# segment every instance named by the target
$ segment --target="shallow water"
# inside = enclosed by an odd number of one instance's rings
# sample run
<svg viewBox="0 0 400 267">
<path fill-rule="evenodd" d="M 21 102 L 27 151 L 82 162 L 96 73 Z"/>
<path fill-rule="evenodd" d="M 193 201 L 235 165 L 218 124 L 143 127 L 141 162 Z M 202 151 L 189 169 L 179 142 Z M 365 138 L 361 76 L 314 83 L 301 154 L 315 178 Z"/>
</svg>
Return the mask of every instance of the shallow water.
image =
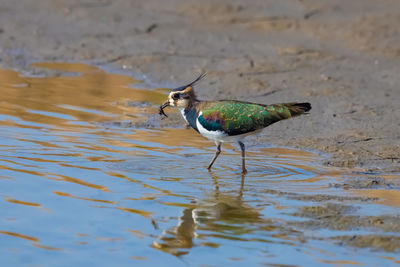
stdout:
<svg viewBox="0 0 400 267">
<path fill-rule="evenodd" d="M 339 235 L 365 233 L 366 229 L 352 229 L 348 231 L 336 231 L 327 229 L 299 228 L 297 223 L 307 219 L 295 214 L 303 207 L 314 205 L 313 195 L 354 197 L 352 203 L 360 214 L 398 213 L 400 204 L 398 190 L 344 190 L 330 185 L 341 181 L 346 171 L 321 166 L 321 157 L 309 152 L 287 148 L 263 147 L 249 147 L 247 165 L 249 172 L 245 177 L 240 174 L 240 157 L 238 151 L 227 145 L 210 173 L 205 167 L 215 152 L 213 144 L 189 129 L 153 128 L 138 127 L 150 120 L 159 120 L 156 107 L 166 99 L 165 90 L 134 89 L 135 80 L 128 76 L 109 73 L 90 65 L 70 63 L 37 63 L 33 65 L 40 72 L 41 67 L 54 70 L 53 76 L 25 75 L 9 70 L 0 70 L 0 90 L 1 94 L 0 117 L 0 206 L 2 213 L 0 221 L 0 251 L 3 266 L 69 266 L 86 265 L 95 266 L 160 265 L 183 266 L 268 265 L 308 266 L 313 265 L 361 265 L 394 264 L 400 260 L 396 253 L 350 248 L 329 238 Z M 378 197 L 379 201 L 368 201 L 372 197 Z"/>
</svg>

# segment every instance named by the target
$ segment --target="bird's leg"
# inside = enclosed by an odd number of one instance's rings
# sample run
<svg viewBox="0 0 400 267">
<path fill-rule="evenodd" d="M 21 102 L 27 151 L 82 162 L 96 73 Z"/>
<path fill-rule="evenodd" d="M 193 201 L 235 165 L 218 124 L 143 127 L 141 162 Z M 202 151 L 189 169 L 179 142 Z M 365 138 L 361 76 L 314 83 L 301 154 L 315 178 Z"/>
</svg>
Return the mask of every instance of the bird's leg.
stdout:
<svg viewBox="0 0 400 267">
<path fill-rule="evenodd" d="M 245 165 L 245 147 L 244 143 L 243 143 L 240 141 L 238 141 L 238 143 L 241 149 L 242 155 L 242 172 L 243 174 L 247 173 L 247 171 Z"/>
<path fill-rule="evenodd" d="M 215 154 L 208 167 L 209 171 L 210 170 L 213 164 L 217 158 L 218 156 L 221 152 L 221 144 L 220 142 L 216 142 L 217 148 L 217 150 Z"/>
</svg>

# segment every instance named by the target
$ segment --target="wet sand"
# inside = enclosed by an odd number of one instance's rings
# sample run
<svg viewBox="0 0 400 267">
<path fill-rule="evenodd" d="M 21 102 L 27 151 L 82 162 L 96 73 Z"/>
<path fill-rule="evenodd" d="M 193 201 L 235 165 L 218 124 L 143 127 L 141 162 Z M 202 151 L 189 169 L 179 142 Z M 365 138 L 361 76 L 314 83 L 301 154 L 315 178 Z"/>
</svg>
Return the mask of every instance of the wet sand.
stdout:
<svg viewBox="0 0 400 267">
<path fill-rule="evenodd" d="M 176 0 L 121 1 L 60 1 L 40 0 L 4 1 L 0 2 L 0 64 L 2 68 L 23 70 L 32 75 L 57 75 L 57 71 L 31 67 L 32 62 L 72 61 L 89 63 L 118 72 L 128 73 L 144 82 L 143 88 L 174 87 L 189 81 L 205 70 L 209 76 L 197 86 L 200 99 L 236 99 L 267 104 L 292 101 L 311 102 L 313 109 L 309 115 L 275 124 L 259 135 L 247 139 L 249 147 L 267 144 L 300 148 L 327 155 L 324 165 L 343 167 L 371 173 L 371 179 L 365 180 L 351 176 L 331 186 L 348 190 L 375 189 L 377 198 L 384 198 L 388 191 L 396 192 L 400 185 L 399 179 L 387 179 L 386 175 L 400 172 L 400 27 L 400 2 L 393 0 L 375 1 L 371 0 L 337 1 L 274 1 L 256 0 L 247 2 L 222 0 L 205 2 Z M 399 232 L 398 227 L 388 227 L 398 222 L 398 218 L 385 215 L 367 217 L 351 216 L 352 211 L 346 208 L 353 200 L 341 199 L 343 205 L 328 205 L 325 200 L 321 205 L 300 210 L 297 216 L 311 219 L 302 223 L 305 229 L 338 227 L 342 230 L 358 227 L 376 228 L 386 232 Z M 344 236 L 336 242 L 362 247 L 367 246 L 391 251 L 400 249 L 398 237 L 389 238 L 378 235 Z M 171 118 L 161 121 L 156 115 L 147 121 L 131 127 L 156 127 L 160 126 L 185 127 L 179 115 L 167 110 Z M 318 203 L 318 197 L 313 196 L 312 201 Z"/>
</svg>

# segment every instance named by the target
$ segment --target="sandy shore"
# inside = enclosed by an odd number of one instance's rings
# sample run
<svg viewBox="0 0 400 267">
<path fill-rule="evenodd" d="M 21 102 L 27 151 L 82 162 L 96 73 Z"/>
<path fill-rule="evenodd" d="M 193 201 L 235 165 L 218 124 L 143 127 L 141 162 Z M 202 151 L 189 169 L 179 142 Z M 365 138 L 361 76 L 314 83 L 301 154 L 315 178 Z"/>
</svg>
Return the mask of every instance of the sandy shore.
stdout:
<svg viewBox="0 0 400 267">
<path fill-rule="evenodd" d="M 267 1 L 263 0 L 243 1 L 221 0 L 217 1 L 149 0 L 145 1 L 101 0 L 80 1 L 60 0 L 23 0 L 19 1 L 3 0 L 0 4 L 0 63 L 3 68 L 13 68 L 31 71 L 29 65 L 33 61 L 84 61 L 125 71 L 145 80 L 150 87 L 166 86 L 171 87 L 187 82 L 203 71 L 208 71 L 208 78 L 198 86 L 198 94 L 203 99 L 237 99 L 262 103 L 305 101 L 312 103 L 313 109 L 308 116 L 276 124 L 258 136 L 249 139 L 249 146 L 264 143 L 296 147 L 325 152 L 329 155 L 328 165 L 363 168 L 368 171 L 400 172 L 400 27 L 400 2 L 395 0 L 314 1 L 310 0 Z M 173 117 L 168 124 L 181 125 L 181 120 Z"/>
</svg>

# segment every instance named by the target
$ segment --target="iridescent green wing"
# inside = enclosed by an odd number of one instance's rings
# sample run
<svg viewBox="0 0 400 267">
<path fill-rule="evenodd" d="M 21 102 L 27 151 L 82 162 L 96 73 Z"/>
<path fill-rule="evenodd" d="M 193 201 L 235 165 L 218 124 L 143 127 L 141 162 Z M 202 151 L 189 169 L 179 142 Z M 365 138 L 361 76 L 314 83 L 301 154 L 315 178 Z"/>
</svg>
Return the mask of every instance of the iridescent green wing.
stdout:
<svg viewBox="0 0 400 267">
<path fill-rule="evenodd" d="M 219 101 L 217 102 L 204 102 L 200 110 L 203 114 L 198 118 L 200 124 L 206 129 L 210 131 L 223 131 L 231 135 L 239 135 L 261 129 L 271 124 L 280 120 L 289 118 L 303 113 L 311 108 L 308 103 L 290 103 L 270 105 L 263 105 L 246 102 L 234 101 Z"/>
<path fill-rule="evenodd" d="M 264 127 L 265 118 L 268 117 L 268 111 L 262 106 L 257 104 L 235 101 L 220 101 L 218 102 L 208 102 L 201 108 L 202 116 L 199 117 L 199 121 L 204 128 L 210 131 L 217 131 L 215 130 L 223 131 L 231 135 L 238 135 L 257 130 Z"/>
</svg>

